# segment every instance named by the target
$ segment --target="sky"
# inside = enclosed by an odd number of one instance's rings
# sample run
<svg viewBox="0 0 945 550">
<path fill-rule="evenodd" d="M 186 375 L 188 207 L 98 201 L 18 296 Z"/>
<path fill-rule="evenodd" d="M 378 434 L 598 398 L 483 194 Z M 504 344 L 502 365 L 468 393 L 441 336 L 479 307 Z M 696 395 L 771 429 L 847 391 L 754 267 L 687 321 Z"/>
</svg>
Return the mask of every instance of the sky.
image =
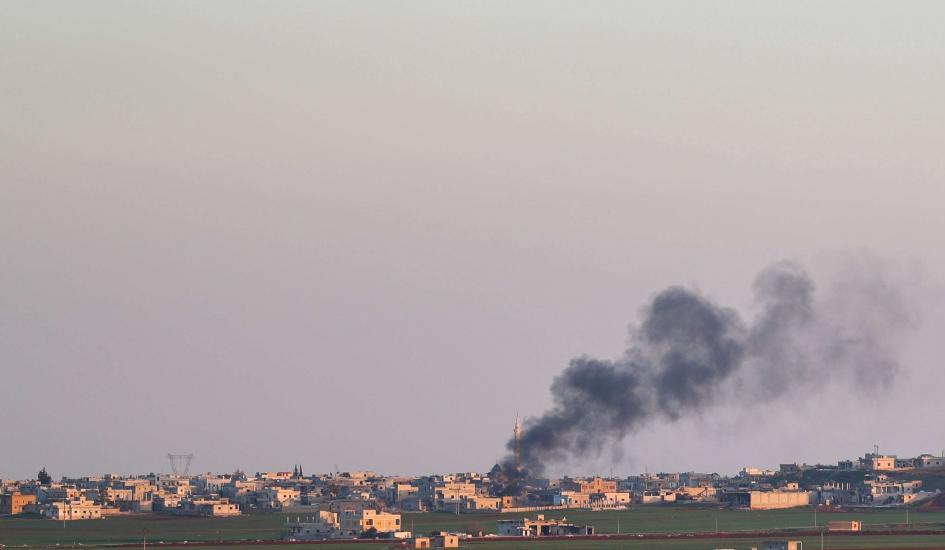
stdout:
<svg viewBox="0 0 945 550">
<path fill-rule="evenodd" d="M 169 471 L 166 453 L 195 453 L 192 471 L 287 470 L 301 462 L 306 472 L 365 469 L 406 474 L 489 469 L 502 455 L 516 415 L 534 418 L 550 406 L 550 381 L 575 356 L 618 357 L 641 307 L 666 285 L 687 285 L 732 308 L 750 307 L 752 278 L 769 263 L 787 258 L 818 267 L 851 257 L 877 258 L 898 275 L 918 322 L 902 346 L 902 369 L 895 383 L 865 396 L 841 385 L 745 411 L 735 399 L 706 414 L 648 426 L 621 443 L 622 454 L 587 458 L 566 468 L 571 473 L 633 474 L 646 470 L 735 472 L 743 466 L 775 467 L 782 462 L 835 462 L 873 449 L 908 455 L 945 448 L 939 403 L 941 311 L 944 293 L 945 117 L 945 5 L 938 2 L 541 2 L 76 2 L 8 1 L 0 3 L 0 447 L 0 478 L 30 478 L 44 465 L 53 476 Z"/>
</svg>

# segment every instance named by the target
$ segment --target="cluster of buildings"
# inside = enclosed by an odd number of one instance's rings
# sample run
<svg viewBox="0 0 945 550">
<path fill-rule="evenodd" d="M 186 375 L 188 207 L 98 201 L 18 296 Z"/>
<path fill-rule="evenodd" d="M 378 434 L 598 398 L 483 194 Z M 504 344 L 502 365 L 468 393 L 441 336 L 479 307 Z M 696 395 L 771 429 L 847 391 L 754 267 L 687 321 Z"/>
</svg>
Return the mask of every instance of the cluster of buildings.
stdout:
<svg viewBox="0 0 945 550">
<path fill-rule="evenodd" d="M 925 454 L 912 458 L 901 458 L 894 455 L 885 455 L 875 451 L 855 460 L 841 460 L 835 465 L 781 464 L 778 470 L 763 470 L 755 468 L 745 468 L 734 478 L 727 481 L 728 488 L 720 486 L 719 500 L 732 505 L 756 509 L 783 508 L 810 505 L 855 506 L 898 506 L 933 497 L 938 493 L 923 489 L 922 474 L 931 470 L 945 468 L 945 457 Z"/>
<path fill-rule="evenodd" d="M 140 512 L 156 512 L 181 515 L 215 517 L 232 516 L 241 514 L 240 506 L 221 495 L 217 489 L 204 483 L 212 476 L 197 476 L 153 475 L 130 477 L 107 475 L 100 477 L 64 478 L 57 482 L 50 481 L 43 483 L 38 480 L 16 481 L 0 480 L 0 514 L 37 514 L 45 518 L 63 521 L 98 519 L 111 515 Z"/>
<path fill-rule="evenodd" d="M 69 478 L 53 481 L 43 471 L 37 480 L 0 481 L 0 514 L 34 514 L 54 520 L 92 520 L 116 514 L 145 513 L 213 517 L 235 516 L 247 512 L 287 511 L 299 513 L 299 520 L 286 526 L 286 538 L 302 539 L 377 536 L 406 536 L 400 513 L 430 511 L 458 514 L 496 513 L 578 509 L 611 509 L 645 505 L 691 502 L 709 502 L 752 509 L 786 508 L 816 504 L 890 506 L 906 504 L 936 494 L 923 490 L 921 471 L 945 467 L 945 457 L 924 454 L 910 459 L 881 454 L 876 450 L 855 460 L 841 460 L 835 465 L 781 464 L 777 470 L 745 468 L 735 476 L 691 472 L 646 474 L 621 478 L 528 478 L 509 491 L 500 465 L 485 473 L 472 472 L 421 476 L 390 476 L 368 471 L 305 475 L 299 465 L 291 471 L 223 474 L 120 476 Z M 587 526 L 575 526 L 541 517 L 521 523 L 500 523 L 500 531 L 518 534 L 587 533 Z M 449 533 L 426 541 L 433 546 L 449 543 Z"/>
</svg>

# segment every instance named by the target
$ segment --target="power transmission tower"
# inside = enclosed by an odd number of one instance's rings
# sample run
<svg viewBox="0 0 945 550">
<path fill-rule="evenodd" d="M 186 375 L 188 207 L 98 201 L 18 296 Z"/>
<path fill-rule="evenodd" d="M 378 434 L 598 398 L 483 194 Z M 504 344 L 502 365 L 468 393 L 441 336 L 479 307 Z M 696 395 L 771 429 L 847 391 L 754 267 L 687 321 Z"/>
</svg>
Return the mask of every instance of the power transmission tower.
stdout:
<svg viewBox="0 0 945 550">
<path fill-rule="evenodd" d="M 166 455 L 170 463 L 171 469 L 174 475 L 181 476 L 188 476 L 191 462 L 194 457 L 194 453 L 186 454 L 169 454 Z"/>
</svg>

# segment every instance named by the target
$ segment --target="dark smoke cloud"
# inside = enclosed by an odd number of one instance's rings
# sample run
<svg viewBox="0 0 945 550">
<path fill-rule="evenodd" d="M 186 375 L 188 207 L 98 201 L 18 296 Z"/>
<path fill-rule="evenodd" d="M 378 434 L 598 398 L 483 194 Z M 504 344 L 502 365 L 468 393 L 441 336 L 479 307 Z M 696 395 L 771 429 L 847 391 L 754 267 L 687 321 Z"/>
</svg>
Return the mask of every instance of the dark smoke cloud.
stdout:
<svg viewBox="0 0 945 550">
<path fill-rule="evenodd" d="M 760 272 L 753 285 L 757 313 L 748 325 L 735 310 L 721 307 L 694 290 L 673 286 L 657 294 L 641 313 L 641 323 L 631 333 L 627 351 L 621 359 L 603 360 L 585 356 L 574 359 L 551 385 L 554 407 L 539 417 L 526 419 L 520 446 L 522 470 L 513 473 L 515 462 L 511 455 L 504 460 L 506 475 L 540 474 L 547 464 L 596 455 L 656 418 L 675 419 L 702 411 L 733 391 L 759 401 L 776 398 L 801 387 L 817 385 L 840 375 L 855 387 L 874 388 L 890 381 L 898 368 L 896 338 L 908 324 L 908 315 L 895 287 L 865 268 L 829 287 L 825 296 L 818 296 L 815 283 L 802 266 L 792 262 L 780 262 Z"/>
</svg>

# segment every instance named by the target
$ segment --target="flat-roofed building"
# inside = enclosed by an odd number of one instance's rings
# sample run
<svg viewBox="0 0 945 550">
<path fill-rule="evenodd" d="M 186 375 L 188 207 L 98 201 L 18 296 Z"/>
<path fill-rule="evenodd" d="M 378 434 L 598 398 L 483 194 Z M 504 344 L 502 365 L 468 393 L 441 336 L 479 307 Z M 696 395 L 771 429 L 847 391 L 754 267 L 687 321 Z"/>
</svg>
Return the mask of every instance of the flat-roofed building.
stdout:
<svg viewBox="0 0 945 550">
<path fill-rule="evenodd" d="M 526 517 L 519 520 L 498 520 L 497 535 L 502 536 L 517 536 L 530 537 L 553 536 L 586 535 L 594 535 L 594 526 L 586 525 L 578 525 L 567 523 L 566 517 L 560 520 L 552 519 L 546 520 L 543 514 L 538 514 L 536 519 L 532 520 Z"/>
<path fill-rule="evenodd" d="M 553 504 L 556 506 L 563 506 L 573 508 L 589 508 L 590 504 L 591 494 L 567 490 L 562 490 L 553 496 Z"/>
<path fill-rule="evenodd" d="M 722 494 L 722 500 L 734 506 L 763 510 L 789 508 L 809 505 L 811 501 L 811 493 L 806 491 L 730 491 Z"/>
<path fill-rule="evenodd" d="M 630 505 L 632 496 L 631 492 L 605 492 L 601 493 L 595 493 L 590 495 L 590 507 L 599 509 L 610 508 L 626 507 Z"/>
<path fill-rule="evenodd" d="M 828 531 L 851 532 L 856 532 L 861 531 L 862 523 L 857 520 L 853 520 L 849 521 L 830 521 L 827 526 Z"/>
<path fill-rule="evenodd" d="M 559 488 L 563 491 L 572 491 L 587 494 L 613 492 L 617 492 L 617 481 L 596 477 L 587 479 L 562 479 L 559 484 Z"/>
<path fill-rule="evenodd" d="M 496 511 L 500 509 L 502 499 L 499 497 L 491 497 L 478 495 L 464 499 L 465 510 L 472 511 Z"/>
<path fill-rule="evenodd" d="M 297 489 L 282 487 L 270 487 L 257 494 L 257 504 L 262 508 L 268 508 L 279 509 L 299 503 L 301 499 L 301 492 Z"/>
<path fill-rule="evenodd" d="M 282 535 L 283 540 L 324 540 L 336 537 L 340 534 L 340 529 L 339 514 L 334 512 L 326 511 L 319 511 L 317 516 L 312 516 L 309 521 L 287 523 Z"/>
<path fill-rule="evenodd" d="M 44 503 L 50 502 L 76 500 L 80 498 L 81 492 L 76 487 L 69 485 L 52 485 L 50 486 L 41 486 L 36 489 L 37 502 Z"/>
<path fill-rule="evenodd" d="M 945 457 L 938 457 L 926 454 L 925 454 L 915 458 L 915 467 L 920 468 L 941 468 L 945 467 Z"/>
<path fill-rule="evenodd" d="M 863 458 L 859 459 L 861 469 L 876 471 L 884 471 L 895 470 L 897 457 L 894 455 L 885 455 L 873 453 L 867 453 Z"/>
<path fill-rule="evenodd" d="M 239 507 L 225 498 L 219 499 L 188 499 L 181 500 L 179 507 L 174 512 L 181 515 L 208 517 L 224 517 L 237 516 L 241 514 Z"/>
<path fill-rule="evenodd" d="M 373 529 L 378 533 L 388 533 L 400 531 L 401 527 L 401 515 L 383 512 L 381 512 L 371 509 L 362 509 L 358 510 L 343 510 L 340 514 L 340 524 L 342 532 L 357 536 L 364 532 Z"/>
<path fill-rule="evenodd" d="M 18 515 L 23 513 L 25 508 L 36 504 L 36 494 L 23 494 L 18 491 L 10 493 L 0 494 L 0 514 Z"/>
<path fill-rule="evenodd" d="M 86 520 L 93 519 L 101 519 L 102 515 L 102 507 L 99 505 L 84 499 L 80 499 L 75 501 L 54 502 L 46 505 L 43 510 L 43 516 L 49 519 L 61 521 Z"/>
</svg>

